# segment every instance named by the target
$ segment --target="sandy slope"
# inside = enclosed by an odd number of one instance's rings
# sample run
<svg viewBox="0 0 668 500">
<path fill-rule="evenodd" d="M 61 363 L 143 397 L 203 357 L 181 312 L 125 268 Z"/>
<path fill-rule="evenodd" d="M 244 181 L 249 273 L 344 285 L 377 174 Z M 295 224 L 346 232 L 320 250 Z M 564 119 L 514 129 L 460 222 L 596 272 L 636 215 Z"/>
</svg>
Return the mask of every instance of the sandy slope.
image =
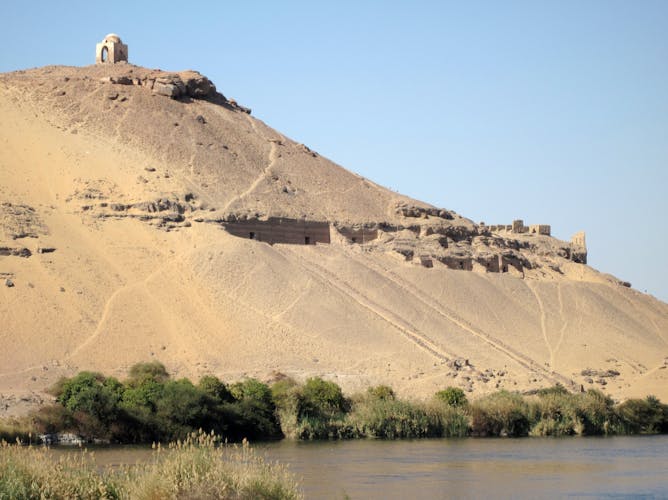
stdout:
<svg viewBox="0 0 668 500">
<path fill-rule="evenodd" d="M 84 68 L 47 68 L 0 77 L 0 247 L 31 250 L 32 256 L 0 255 L 0 412 L 21 411 L 20 400 L 40 391 L 60 377 L 87 368 L 122 376 L 134 362 L 159 358 L 177 376 L 197 377 L 210 372 L 230 380 L 250 375 L 265 378 L 278 371 L 300 378 L 322 374 L 352 391 L 377 383 L 392 384 L 401 394 L 424 398 L 446 385 L 459 385 L 480 394 L 498 388 L 525 390 L 559 382 L 575 388 L 600 387 L 617 398 L 654 394 L 668 401 L 668 304 L 620 285 L 585 265 L 562 262 L 560 272 L 526 272 L 524 279 L 507 274 L 454 271 L 436 262 L 433 268 L 420 267 L 365 246 L 333 241 L 331 245 L 270 245 L 231 236 L 212 221 L 218 214 L 243 212 L 349 222 L 386 221 L 397 224 L 396 203 L 419 203 L 382 188 L 331 163 L 243 112 L 206 101 L 178 102 L 137 87 L 99 84 L 99 76 L 118 69 Z M 167 196 L 187 205 L 186 223 L 173 224 L 109 210 L 112 204 L 143 202 Z M 470 220 L 455 218 L 457 224 L 470 225 Z M 600 377 L 608 369 L 620 375 Z M 583 376 L 584 368 L 601 373 Z"/>
</svg>

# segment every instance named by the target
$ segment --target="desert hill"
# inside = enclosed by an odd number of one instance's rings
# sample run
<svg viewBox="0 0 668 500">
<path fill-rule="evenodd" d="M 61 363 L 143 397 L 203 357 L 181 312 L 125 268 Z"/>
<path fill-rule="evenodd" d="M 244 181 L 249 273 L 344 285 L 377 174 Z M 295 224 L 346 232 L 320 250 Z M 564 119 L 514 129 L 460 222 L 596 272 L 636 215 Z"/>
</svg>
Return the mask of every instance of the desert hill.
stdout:
<svg viewBox="0 0 668 500">
<path fill-rule="evenodd" d="M 208 372 L 229 380 L 251 375 L 267 380 L 279 372 L 300 378 L 321 374 L 351 392 L 379 382 L 392 385 L 400 394 L 426 398 L 443 386 L 457 385 L 475 394 L 498 389 L 529 390 L 559 382 L 574 390 L 596 386 L 617 398 L 654 394 L 668 400 L 668 305 L 586 265 L 586 247 L 582 234 L 567 243 L 549 236 L 549 227 L 502 221 L 493 226 L 478 225 L 454 212 L 399 195 L 343 168 L 265 125 L 197 72 L 170 73 L 126 64 L 104 64 L 86 67 L 48 67 L 0 75 L 0 337 L 0 411 L 15 412 L 40 399 L 43 389 L 60 377 L 88 368 L 123 377 L 133 363 L 158 358 L 177 376 L 198 377 Z"/>
</svg>

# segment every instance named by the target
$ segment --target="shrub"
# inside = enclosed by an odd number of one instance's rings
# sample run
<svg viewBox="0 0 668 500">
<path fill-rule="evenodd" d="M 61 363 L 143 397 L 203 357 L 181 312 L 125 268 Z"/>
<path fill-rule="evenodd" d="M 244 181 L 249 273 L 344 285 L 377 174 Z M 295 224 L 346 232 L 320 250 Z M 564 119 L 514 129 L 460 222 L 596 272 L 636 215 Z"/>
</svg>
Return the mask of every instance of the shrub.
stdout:
<svg viewBox="0 0 668 500">
<path fill-rule="evenodd" d="M 35 427 L 35 432 L 42 434 L 50 434 L 62 431 L 70 431 L 74 429 L 74 422 L 72 413 L 59 403 L 44 406 L 39 408 L 30 415 Z"/>
<path fill-rule="evenodd" d="M 234 399 L 227 385 L 216 377 L 211 375 L 208 375 L 201 378 L 198 384 L 198 389 L 218 402 L 232 402 Z"/>
<path fill-rule="evenodd" d="M 300 417 L 305 418 L 315 418 L 328 419 L 338 417 L 347 411 L 347 403 L 344 397 L 341 389 L 336 383 L 324 380 L 318 377 L 307 379 L 302 391 L 302 398 L 300 408 Z"/>
<path fill-rule="evenodd" d="M 175 381 L 169 381 L 165 383 L 162 393 L 156 404 L 156 418 L 162 434 L 168 439 L 183 438 L 189 434 L 193 429 L 202 428 L 210 430 L 217 424 L 215 404 L 214 400 L 196 387 L 187 378 Z"/>
<path fill-rule="evenodd" d="M 272 399 L 271 391 L 267 385 L 255 379 L 251 378 L 231 385 L 230 391 L 235 400 L 232 404 L 223 405 L 231 421 L 229 427 L 230 435 L 235 439 L 247 438 L 252 439 L 272 439 L 281 437 L 281 430 L 275 414 L 276 408 Z"/>
<path fill-rule="evenodd" d="M 591 435 L 612 434 L 618 426 L 618 420 L 613 408 L 614 403 L 610 397 L 595 389 L 589 389 L 588 392 L 575 395 L 577 425 L 575 430 L 578 435 Z"/>
<path fill-rule="evenodd" d="M 537 400 L 529 405 L 529 419 L 533 423 L 530 434 L 536 436 L 556 436 L 573 435 L 581 425 L 577 410 L 578 404 L 578 397 L 560 386 L 556 386 L 553 388 L 539 390 L 537 394 Z"/>
<path fill-rule="evenodd" d="M 152 362 L 146 362 L 138 363 L 132 366 L 129 371 L 129 375 L 126 384 L 130 386 L 135 386 L 140 385 L 148 381 L 152 381 L 158 383 L 165 383 L 170 377 L 164 365 L 156 360 Z"/>
<path fill-rule="evenodd" d="M 652 434 L 666 431 L 666 414 L 668 414 L 666 405 L 662 405 L 656 397 L 649 396 L 645 399 L 630 399 L 621 404 L 617 409 L 617 413 L 621 421 L 620 423 L 623 431 L 628 434 Z"/>
<path fill-rule="evenodd" d="M 468 403 L 466 396 L 463 390 L 459 388 L 449 387 L 445 389 L 436 393 L 434 398 L 450 406 L 455 407 L 462 407 L 467 405 Z"/>
<path fill-rule="evenodd" d="M 502 391 L 483 397 L 470 405 L 471 431 L 474 436 L 508 436 L 515 437 L 528 435 L 530 424 L 528 416 L 528 405 L 519 394 Z"/>
<path fill-rule="evenodd" d="M 282 433 L 289 438 L 298 438 L 299 409 L 301 400 L 301 388 L 292 378 L 284 378 L 271 385 L 271 396 L 276 408 L 276 415 L 280 425 Z"/>
<path fill-rule="evenodd" d="M 386 385 L 379 385 L 377 386 L 368 388 L 367 393 L 369 397 L 377 399 L 386 400 L 393 400 L 397 398 L 392 388 Z"/>
</svg>

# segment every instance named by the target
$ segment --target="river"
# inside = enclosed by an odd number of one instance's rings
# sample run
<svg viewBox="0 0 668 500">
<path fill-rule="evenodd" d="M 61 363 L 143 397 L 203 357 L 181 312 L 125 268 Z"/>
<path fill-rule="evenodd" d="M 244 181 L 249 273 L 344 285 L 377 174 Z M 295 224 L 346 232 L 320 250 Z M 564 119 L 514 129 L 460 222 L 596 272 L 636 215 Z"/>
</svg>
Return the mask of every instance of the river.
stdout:
<svg viewBox="0 0 668 500">
<path fill-rule="evenodd" d="M 450 439 L 400 440 L 396 441 L 362 440 L 327 442 L 294 442 L 286 440 L 279 442 L 258 444 L 253 447 L 268 459 L 287 464 L 301 480 L 306 498 L 400 499 L 479 498 L 668 498 L 668 436 L 658 436 L 589 438 Z M 96 448 L 97 464 L 135 463 L 150 457 L 150 450 L 127 447 Z"/>
</svg>

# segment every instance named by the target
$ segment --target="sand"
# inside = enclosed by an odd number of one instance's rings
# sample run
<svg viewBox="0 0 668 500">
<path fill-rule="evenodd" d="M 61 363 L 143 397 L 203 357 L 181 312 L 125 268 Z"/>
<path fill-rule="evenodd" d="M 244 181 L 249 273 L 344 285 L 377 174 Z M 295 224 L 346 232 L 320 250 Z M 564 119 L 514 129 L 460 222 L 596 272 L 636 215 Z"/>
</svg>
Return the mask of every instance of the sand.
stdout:
<svg viewBox="0 0 668 500">
<path fill-rule="evenodd" d="M 15 251 L 27 247 L 30 257 L 0 254 L 0 416 L 19 413 L 45 400 L 44 390 L 58 379 L 88 369 L 123 378 L 133 363 L 159 359 L 175 377 L 197 378 L 210 373 L 230 381 L 252 376 L 267 380 L 279 372 L 301 379 L 318 375 L 339 383 L 348 394 L 379 383 L 392 385 L 401 396 L 425 399 L 450 384 L 472 391 L 470 397 L 499 389 L 526 391 L 561 382 L 574 390 L 598 388 L 617 399 L 653 394 L 668 401 L 668 305 L 585 265 L 560 261 L 560 272 L 551 272 L 548 267 L 519 275 L 451 270 L 437 261 L 431 269 L 405 261 L 378 245 L 360 245 L 338 240 L 326 245 L 274 245 L 232 236 L 215 220 L 229 213 L 308 218 L 352 224 L 383 221 L 399 225 L 398 204 L 428 205 L 385 189 L 329 161 L 245 113 L 207 101 L 175 101 L 139 87 L 99 83 L 99 78 L 111 71 L 146 71 L 129 65 L 79 68 L 51 67 L 0 76 L 0 246 Z M 163 221 L 161 214 L 111 208 L 171 199 L 187 208 L 180 222 Z M 451 223 L 472 228 L 473 222 L 458 216 Z"/>
</svg>

